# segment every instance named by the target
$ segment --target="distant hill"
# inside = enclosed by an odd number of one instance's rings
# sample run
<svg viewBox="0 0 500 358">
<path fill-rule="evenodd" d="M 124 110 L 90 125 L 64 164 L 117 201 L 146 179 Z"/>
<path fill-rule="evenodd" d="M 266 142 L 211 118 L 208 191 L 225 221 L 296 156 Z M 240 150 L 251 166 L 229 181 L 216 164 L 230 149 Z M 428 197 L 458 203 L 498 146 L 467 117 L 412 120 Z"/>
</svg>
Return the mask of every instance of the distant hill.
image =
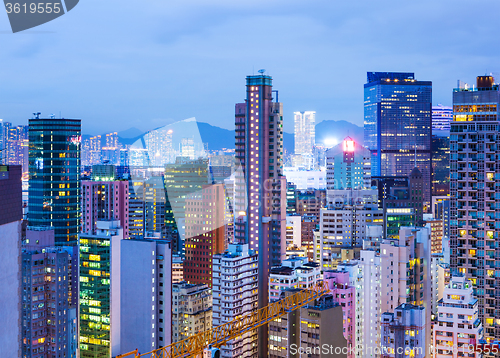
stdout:
<svg viewBox="0 0 500 358">
<path fill-rule="evenodd" d="M 328 120 L 320 122 L 316 126 L 316 143 L 321 144 L 330 145 L 332 138 L 338 142 L 349 136 L 359 143 L 363 143 L 363 128 L 346 121 L 340 121 Z M 198 126 L 203 143 L 207 143 L 209 150 L 221 150 L 225 148 L 235 148 L 235 131 L 222 128 L 203 122 L 198 122 Z M 136 128 L 131 128 L 126 130 L 118 132 L 119 138 L 119 142 L 126 145 L 130 145 L 145 134 Z M 284 149 L 289 153 L 293 153 L 294 149 L 294 134 L 284 132 Z M 92 135 L 82 135 L 84 140 L 90 138 Z M 101 135 L 102 140 L 105 140 L 105 134 Z"/>
<path fill-rule="evenodd" d="M 134 127 L 133 127 L 126 130 L 118 132 L 118 136 L 121 138 L 135 138 L 143 134 L 144 133 L 140 130 Z"/>
<path fill-rule="evenodd" d="M 345 137 L 349 136 L 357 142 L 363 145 L 364 137 L 364 129 L 352 123 L 343 120 L 339 121 L 331 120 L 326 120 L 317 124 L 315 128 L 316 134 L 316 143 L 319 144 L 329 145 L 333 139 L 338 142 L 342 141 Z"/>
</svg>

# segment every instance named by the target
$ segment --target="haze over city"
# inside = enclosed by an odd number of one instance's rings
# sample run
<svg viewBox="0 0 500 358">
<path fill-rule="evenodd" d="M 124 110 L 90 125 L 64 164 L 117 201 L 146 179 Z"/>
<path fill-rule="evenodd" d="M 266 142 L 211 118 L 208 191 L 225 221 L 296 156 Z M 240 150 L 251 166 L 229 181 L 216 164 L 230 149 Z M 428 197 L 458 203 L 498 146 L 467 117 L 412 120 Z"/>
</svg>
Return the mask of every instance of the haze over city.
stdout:
<svg viewBox="0 0 500 358">
<path fill-rule="evenodd" d="M 458 79 L 473 83 L 476 75 L 498 72 L 499 45 L 493 26 L 500 9 L 500 2 L 490 0 L 472 1 L 357 1 L 353 2 L 280 0 L 274 1 L 150 1 L 140 5 L 132 2 L 106 2 L 87 0 L 79 3 L 77 10 L 37 28 L 11 35 L 5 12 L 0 17 L 1 64 L 0 75 L 3 91 L 0 101 L 0 119 L 23 125 L 33 112 L 70 118 L 82 118 L 82 132 L 88 134 L 97 134 L 136 127 L 143 131 L 190 117 L 227 129 L 233 129 L 234 104 L 243 99 L 240 89 L 244 83 L 243 78 L 264 68 L 273 78 L 285 111 L 285 132 L 293 133 L 292 116 L 295 110 L 316 110 L 318 123 L 324 120 L 346 120 L 361 126 L 363 122 L 363 88 L 367 71 L 414 71 L 418 80 L 433 80 L 433 103 L 451 104 L 450 88 L 455 88 Z"/>
</svg>

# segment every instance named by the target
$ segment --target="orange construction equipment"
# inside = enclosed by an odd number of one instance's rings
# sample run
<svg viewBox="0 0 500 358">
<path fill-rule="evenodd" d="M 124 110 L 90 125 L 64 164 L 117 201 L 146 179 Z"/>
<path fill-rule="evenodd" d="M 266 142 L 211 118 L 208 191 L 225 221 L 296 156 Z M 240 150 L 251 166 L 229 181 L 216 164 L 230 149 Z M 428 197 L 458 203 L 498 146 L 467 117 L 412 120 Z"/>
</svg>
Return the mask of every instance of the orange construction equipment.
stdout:
<svg viewBox="0 0 500 358">
<path fill-rule="evenodd" d="M 116 357 L 117 358 L 132 356 L 136 358 L 142 357 L 153 358 L 183 358 L 201 356 L 205 347 L 210 345 L 213 347 L 220 347 L 230 340 L 236 338 L 244 333 L 269 323 L 269 322 L 299 308 L 304 306 L 314 300 L 319 298 L 328 293 L 329 289 L 327 283 L 320 281 L 315 286 L 305 289 L 271 304 L 258 310 L 254 313 L 245 315 L 207 331 L 205 331 L 183 340 L 147 353 L 141 354 L 136 350 Z"/>
</svg>

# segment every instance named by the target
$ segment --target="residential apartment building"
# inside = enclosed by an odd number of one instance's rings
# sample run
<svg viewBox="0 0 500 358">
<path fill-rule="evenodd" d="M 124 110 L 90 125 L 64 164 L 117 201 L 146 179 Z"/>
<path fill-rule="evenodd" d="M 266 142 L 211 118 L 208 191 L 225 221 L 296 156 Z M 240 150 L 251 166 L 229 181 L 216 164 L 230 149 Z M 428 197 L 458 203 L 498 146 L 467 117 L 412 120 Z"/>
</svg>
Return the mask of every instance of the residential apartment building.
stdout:
<svg viewBox="0 0 500 358">
<path fill-rule="evenodd" d="M 213 260 L 213 326 L 215 327 L 239 318 L 247 314 L 254 314 L 258 307 L 258 289 L 260 289 L 258 278 L 258 256 L 254 251 L 250 249 L 249 244 L 229 244 L 227 250 L 221 254 L 214 255 Z M 257 330 L 250 330 L 237 338 L 230 340 L 220 348 L 222 358 L 250 357 L 257 358 L 258 341 Z"/>
<path fill-rule="evenodd" d="M 427 317 L 424 307 L 407 303 L 403 303 L 394 309 L 394 313 L 386 312 L 382 314 L 381 329 L 381 358 L 391 358 L 409 356 L 417 358 L 421 358 L 428 357 L 428 345 L 426 345 L 426 338 L 428 326 L 426 321 Z"/>
<path fill-rule="evenodd" d="M 450 141 L 450 196 L 455 200 L 450 200 L 450 232 L 451 266 L 452 274 L 460 272 L 472 280 L 475 294 L 479 302 L 478 313 L 484 328 L 484 337 L 488 339 L 500 339 L 500 303 L 499 296 L 500 276 L 495 273 L 498 267 L 497 243 L 500 236 L 500 230 L 498 226 L 499 202 L 497 190 L 500 183 L 500 168 L 497 163 L 500 152 L 498 128 L 500 123 L 498 116 L 500 105 L 500 89 L 491 76 L 478 76 L 476 86 L 472 88 L 465 86 L 455 89 L 453 93 L 454 118 L 451 124 Z"/>
<path fill-rule="evenodd" d="M 456 358 L 465 356 L 472 357 L 477 357 L 481 355 L 470 347 L 479 343 L 483 336 L 483 329 L 481 321 L 478 314 L 478 301 L 473 294 L 473 286 L 471 281 L 461 275 L 452 277 L 449 283 L 444 289 L 443 296 L 438 303 L 438 308 L 433 328 L 433 346 L 432 352 L 434 358 L 440 358 L 451 357 Z"/>
<path fill-rule="evenodd" d="M 283 261 L 281 266 L 272 267 L 269 276 L 269 298 L 270 302 L 278 301 L 281 297 L 283 291 L 294 288 L 303 289 L 315 286 L 321 278 L 321 271 L 318 263 L 309 262 L 307 257 L 302 257 L 294 256 Z"/>
<path fill-rule="evenodd" d="M 208 286 L 203 284 L 190 284 L 184 281 L 172 284 L 172 342 L 180 341 L 196 334 L 212 328 L 212 292 Z"/>
</svg>

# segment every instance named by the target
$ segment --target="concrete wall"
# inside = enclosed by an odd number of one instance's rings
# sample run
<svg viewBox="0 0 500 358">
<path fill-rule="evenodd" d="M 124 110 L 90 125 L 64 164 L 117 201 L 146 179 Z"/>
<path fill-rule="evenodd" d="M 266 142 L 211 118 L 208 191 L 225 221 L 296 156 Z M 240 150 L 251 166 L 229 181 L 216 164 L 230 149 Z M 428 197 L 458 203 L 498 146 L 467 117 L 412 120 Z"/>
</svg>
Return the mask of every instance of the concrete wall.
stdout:
<svg viewBox="0 0 500 358">
<path fill-rule="evenodd" d="M 21 311 L 20 268 L 21 223 L 21 221 L 15 221 L 7 224 L 0 225 L 0 301 L 1 305 L 0 312 L 0 350 L 2 353 L 2 357 L 21 357 L 20 349 L 21 339 L 20 330 L 21 324 L 20 319 Z"/>
</svg>

